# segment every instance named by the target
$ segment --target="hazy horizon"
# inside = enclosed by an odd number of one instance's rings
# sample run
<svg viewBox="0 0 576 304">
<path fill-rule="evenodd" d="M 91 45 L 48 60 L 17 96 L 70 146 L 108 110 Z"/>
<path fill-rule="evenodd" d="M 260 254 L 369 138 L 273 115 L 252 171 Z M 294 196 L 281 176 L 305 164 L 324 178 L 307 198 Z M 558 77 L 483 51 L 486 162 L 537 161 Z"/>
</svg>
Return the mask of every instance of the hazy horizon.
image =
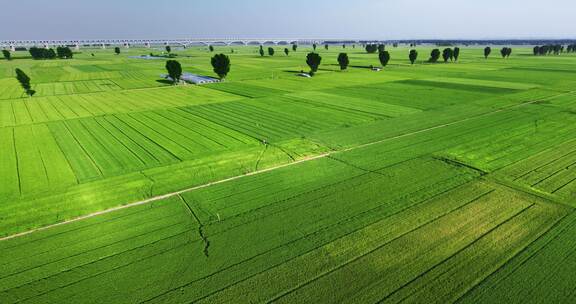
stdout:
<svg viewBox="0 0 576 304">
<path fill-rule="evenodd" d="M 576 39 L 576 25 L 570 22 L 576 3 L 566 0 L 559 0 L 553 3 L 513 0 L 504 3 L 494 0 L 487 0 L 480 3 L 461 3 L 455 0 L 446 0 L 433 6 L 423 0 L 405 1 L 357 0 L 353 4 L 342 0 L 319 0 L 315 1 L 293 0 L 289 2 L 265 1 L 261 0 L 204 2 L 174 0 L 167 4 L 133 0 L 117 1 L 108 0 L 92 1 L 53 0 L 49 5 L 38 0 L 30 0 L 25 6 L 14 2 L 4 4 L 0 16 L 4 24 L 15 25 L 0 33 L 0 40 L 71 39 L 155 39 L 240 37 L 245 38 L 282 38 L 383 39 Z"/>
</svg>

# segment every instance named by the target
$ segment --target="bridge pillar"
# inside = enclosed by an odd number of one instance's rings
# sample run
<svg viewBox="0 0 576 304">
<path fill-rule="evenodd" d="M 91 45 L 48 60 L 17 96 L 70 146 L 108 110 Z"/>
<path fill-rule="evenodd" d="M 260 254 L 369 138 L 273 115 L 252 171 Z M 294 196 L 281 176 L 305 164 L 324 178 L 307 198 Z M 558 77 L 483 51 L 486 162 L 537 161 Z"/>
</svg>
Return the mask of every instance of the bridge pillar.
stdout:
<svg viewBox="0 0 576 304">
<path fill-rule="evenodd" d="M 130 44 L 126 42 L 127 43 L 124 43 L 125 48 L 128 48 L 126 49 L 130 48 Z"/>
<path fill-rule="evenodd" d="M 102 49 L 106 49 L 106 45 L 103 43 L 102 42 L 101 47 Z"/>
<path fill-rule="evenodd" d="M 15 45 L 11 44 L 10 46 L 10 50 L 13 52 L 17 51 L 16 50 Z"/>
<path fill-rule="evenodd" d="M 76 43 L 75 46 L 76 51 L 79 51 L 80 49 L 80 44 L 78 43 Z"/>
<path fill-rule="evenodd" d="M 150 42 L 146 42 L 145 45 L 146 48 L 150 48 L 151 46 Z"/>
</svg>

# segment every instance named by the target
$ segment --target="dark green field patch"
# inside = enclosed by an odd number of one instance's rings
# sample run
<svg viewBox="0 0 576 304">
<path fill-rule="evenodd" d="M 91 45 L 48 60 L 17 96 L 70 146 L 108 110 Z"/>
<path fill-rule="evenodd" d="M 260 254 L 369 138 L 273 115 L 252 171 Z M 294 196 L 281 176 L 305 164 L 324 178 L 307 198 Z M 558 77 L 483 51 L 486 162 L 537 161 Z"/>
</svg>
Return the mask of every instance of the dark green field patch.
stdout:
<svg viewBox="0 0 576 304">
<path fill-rule="evenodd" d="M 507 94 L 516 92 L 517 90 L 513 89 L 493 87 L 487 86 L 468 84 L 453 83 L 447 82 L 440 82 L 432 80 L 426 80 L 415 79 L 411 80 L 400 81 L 408 84 L 422 86 L 432 87 L 446 89 L 462 91 L 481 92 L 491 94 Z"/>
<path fill-rule="evenodd" d="M 248 84 L 242 82 L 238 82 L 234 83 L 230 82 L 231 83 L 223 83 L 211 84 L 205 85 L 205 87 L 245 97 L 255 98 L 275 95 L 275 96 L 284 94 L 289 93 L 286 91 L 265 87 Z"/>
</svg>

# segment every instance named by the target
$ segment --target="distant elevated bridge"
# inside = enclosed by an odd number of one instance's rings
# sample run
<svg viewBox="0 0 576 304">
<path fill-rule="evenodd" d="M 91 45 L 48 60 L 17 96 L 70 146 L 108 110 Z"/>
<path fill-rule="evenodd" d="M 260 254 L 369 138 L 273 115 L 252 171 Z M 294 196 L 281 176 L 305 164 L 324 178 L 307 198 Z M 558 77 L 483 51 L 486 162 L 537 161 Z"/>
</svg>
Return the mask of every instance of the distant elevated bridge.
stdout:
<svg viewBox="0 0 576 304">
<path fill-rule="evenodd" d="M 60 46 L 67 46 L 79 48 L 88 48 L 125 47 L 157 47 L 169 45 L 178 47 L 199 46 L 206 46 L 210 45 L 219 46 L 226 46 L 239 45 L 243 46 L 256 45 L 289 45 L 293 44 L 304 45 L 319 44 L 317 45 L 328 44 L 347 44 L 370 43 L 376 43 L 381 41 L 365 41 L 349 39 L 271 39 L 267 38 L 259 39 L 229 38 L 219 38 L 215 39 L 100 39 L 78 40 L 6 40 L 0 41 L 0 49 L 9 49 L 37 47 L 44 47 L 46 48 Z"/>
</svg>

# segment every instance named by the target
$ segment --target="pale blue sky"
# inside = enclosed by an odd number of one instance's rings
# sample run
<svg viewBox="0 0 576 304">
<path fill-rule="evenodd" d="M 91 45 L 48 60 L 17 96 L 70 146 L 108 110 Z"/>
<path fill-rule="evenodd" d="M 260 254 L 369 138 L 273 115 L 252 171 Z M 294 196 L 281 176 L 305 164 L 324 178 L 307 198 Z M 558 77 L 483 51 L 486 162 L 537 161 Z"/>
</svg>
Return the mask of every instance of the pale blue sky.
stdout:
<svg viewBox="0 0 576 304">
<path fill-rule="evenodd" d="M 576 10 L 576 0 L 535 1 L 531 0 L 369 0 L 197 0 L 50 0 L 28 0 L 24 1 L 5 1 L 0 8 L 0 18 L 2 25 L 0 40 L 13 39 L 149 38 L 227 37 L 266 38 L 334 38 L 399 39 L 433 38 L 438 39 L 463 38 L 576 38 L 576 25 L 573 15 Z"/>
</svg>

